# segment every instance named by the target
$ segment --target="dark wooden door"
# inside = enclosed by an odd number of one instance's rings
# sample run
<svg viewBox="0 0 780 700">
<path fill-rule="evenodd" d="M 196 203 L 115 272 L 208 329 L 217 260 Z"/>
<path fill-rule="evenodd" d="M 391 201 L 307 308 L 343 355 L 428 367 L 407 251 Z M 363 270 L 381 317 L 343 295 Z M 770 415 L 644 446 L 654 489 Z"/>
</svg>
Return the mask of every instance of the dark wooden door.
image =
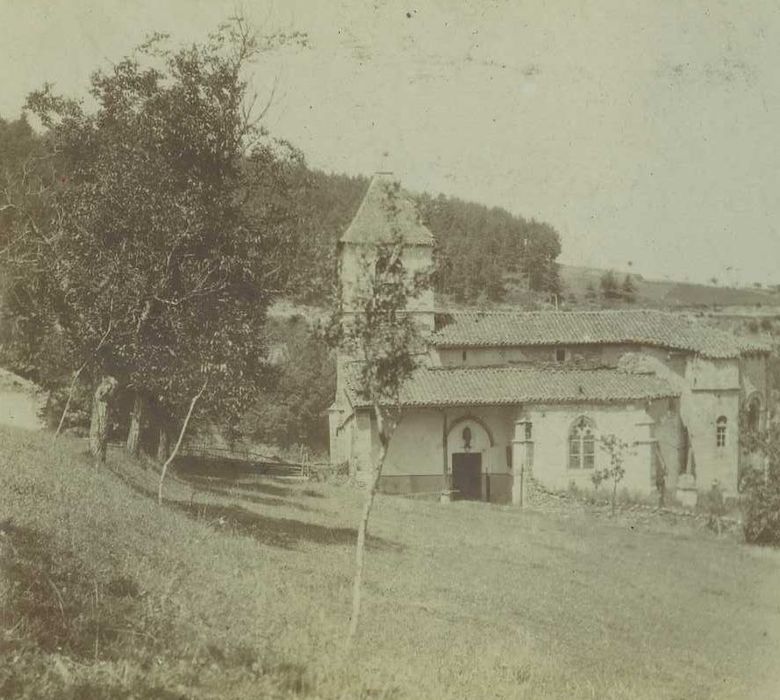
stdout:
<svg viewBox="0 0 780 700">
<path fill-rule="evenodd" d="M 482 494 L 481 453 L 453 453 L 452 458 L 452 480 L 456 498 L 471 500 L 481 500 Z"/>
</svg>

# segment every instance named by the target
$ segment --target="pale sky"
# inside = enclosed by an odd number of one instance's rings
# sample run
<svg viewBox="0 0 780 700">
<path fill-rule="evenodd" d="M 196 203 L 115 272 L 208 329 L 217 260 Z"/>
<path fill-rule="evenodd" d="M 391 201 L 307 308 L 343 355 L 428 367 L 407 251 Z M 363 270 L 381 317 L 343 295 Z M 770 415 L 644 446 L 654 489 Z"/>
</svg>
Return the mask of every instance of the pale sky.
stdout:
<svg viewBox="0 0 780 700">
<path fill-rule="evenodd" d="M 255 67 L 256 85 L 262 94 L 275 78 L 279 87 L 265 123 L 273 134 L 287 138 L 302 149 L 311 165 L 330 171 L 367 174 L 391 169 L 408 189 L 460 196 L 552 223 L 562 235 L 562 262 L 633 270 L 651 277 L 750 283 L 780 283 L 780 6 L 775 1 L 598 0 L 427 0 L 418 3 L 389 0 L 246 0 L 242 3 L 201 0 L 0 0 L 0 116 L 17 117 L 26 93 L 48 80 L 65 94 L 84 96 L 90 71 L 124 56 L 151 31 L 168 31 L 178 41 L 200 40 L 239 5 L 261 31 L 304 31 L 310 46 L 284 49 L 264 57 Z"/>
</svg>

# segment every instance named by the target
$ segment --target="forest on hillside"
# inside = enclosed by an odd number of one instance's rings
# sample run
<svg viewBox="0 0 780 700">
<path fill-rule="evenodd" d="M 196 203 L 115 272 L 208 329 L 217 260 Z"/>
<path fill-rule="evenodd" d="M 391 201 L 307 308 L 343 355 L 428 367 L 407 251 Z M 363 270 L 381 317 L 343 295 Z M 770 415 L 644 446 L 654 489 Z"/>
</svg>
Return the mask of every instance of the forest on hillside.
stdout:
<svg viewBox="0 0 780 700">
<path fill-rule="evenodd" d="M 178 303 L 150 301 L 148 284 L 185 284 L 178 277 L 162 278 L 161 256 L 177 255 L 177 246 L 192 245 L 186 223 L 176 220 L 178 189 L 166 194 L 174 204 L 149 202 L 168 185 L 163 178 L 156 184 L 104 179 L 128 175 L 128 168 L 143 167 L 108 130 L 104 150 L 63 152 L 55 137 L 67 146 L 71 132 L 49 128 L 38 134 L 24 117 L 0 121 L 0 252 L 21 245 L 13 260 L 14 276 L 0 274 L 0 363 L 51 390 L 50 420 L 61 414 L 71 376 L 80 364 L 93 361 L 78 348 L 100 345 L 102 312 L 115 315 L 109 338 L 117 347 L 101 349 L 130 389 L 116 399 L 125 425 L 139 393 L 153 395 L 160 390 L 151 384 L 142 390 L 147 377 L 173 362 L 168 377 L 187 348 L 186 335 L 164 352 L 157 347 L 130 349 L 143 323 L 162 323 L 166 313 L 186 308 Z M 276 298 L 325 308 L 330 305 L 336 285 L 336 244 L 357 211 L 369 183 L 369 177 L 327 173 L 309 168 L 302 154 L 291 145 L 276 141 L 274 146 L 257 150 L 236 170 L 234 194 L 242 210 L 229 213 L 254 225 L 262 256 L 252 257 L 250 275 L 264 282 L 258 321 L 264 317 L 266 305 Z M 439 194 L 413 193 L 421 217 L 436 237 L 436 291 L 457 302 L 502 301 L 507 277 L 529 290 L 558 292 L 560 285 L 557 260 L 561 249 L 559 236 L 551 226 L 479 204 Z M 255 409 L 243 413 L 243 426 L 260 439 L 286 444 L 299 441 L 323 445 L 327 439 L 322 418 L 333 392 L 333 361 L 318 328 L 292 323 L 269 323 L 253 342 L 261 358 L 272 344 L 288 348 L 283 360 L 256 372 L 265 377 L 255 392 Z M 128 284 L 124 300 L 139 296 L 126 308 L 125 339 L 120 339 L 116 306 L 98 311 L 108 284 Z M 91 378 L 98 377 L 101 360 L 82 375 L 68 422 L 87 419 Z M 86 122 L 74 120 L 69 102 L 52 102 L 77 134 Z M 90 250 L 79 224 L 87 211 L 93 217 Z M 198 316 L 178 320 L 166 333 L 198 321 Z M 79 165 L 88 154 L 106 173 Z M 127 200 L 120 208 L 106 206 L 106 196 Z M 193 253 L 209 256 L 206 239 Z M 96 138 L 105 125 L 97 121 L 89 138 Z M 213 187 L 206 171 L 198 176 L 206 187 Z M 243 276 L 241 260 L 234 260 L 235 273 Z M 71 225 L 63 215 L 72 200 Z M 136 253 L 128 254 L 137 239 L 143 242 Z M 77 184 L 68 173 L 77 173 L 83 184 Z M 65 235 L 63 222 L 76 232 Z M 137 192 L 148 192 L 133 205 Z M 63 333 L 63 321 L 74 327 Z M 68 291 L 65 300 L 56 285 Z"/>
<path fill-rule="evenodd" d="M 501 301 L 505 294 L 504 276 L 509 274 L 522 280 L 530 291 L 560 292 L 557 258 L 562 250 L 557 230 L 548 224 L 514 215 L 499 206 L 493 208 L 441 194 L 413 193 L 421 218 L 434 234 L 436 241 L 436 290 L 462 303 L 482 300 Z M 330 173 L 308 168 L 301 156 L 296 166 L 280 174 L 287 178 L 286 193 L 295 212 L 293 230 L 289 231 L 288 245 L 278 251 L 278 264 L 284 268 L 277 293 L 298 302 L 317 305 L 329 298 L 335 284 L 335 253 L 336 243 L 354 217 L 369 183 L 369 177 Z M 16 120 L 0 120 L 0 168 L 5 172 L 19 170 L 40 146 L 41 139 L 23 117 Z"/>
<path fill-rule="evenodd" d="M 441 194 L 412 194 L 423 222 L 430 228 L 436 240 L 436 290 L 459 302 L 472 302 L 480 300 L 501 301 L 506 293 L 504 279 L 507 273 L 523 280 L 529 290 L 545 292 L 560 292 L 557 259 L 561 251 L 560 237 L 551 225 L 516 216 L 501 208 L 493 208 Z M 286 295 L 300 303 L 320 304 L 334 288 L 336 244 L 354 217 L 369 184 L 369 177 L 330 174 L 301 165 L 296 184 L 297 227 L 294 233 L 296 244 L 291 247 L 287 267 Z"/>
</svg>

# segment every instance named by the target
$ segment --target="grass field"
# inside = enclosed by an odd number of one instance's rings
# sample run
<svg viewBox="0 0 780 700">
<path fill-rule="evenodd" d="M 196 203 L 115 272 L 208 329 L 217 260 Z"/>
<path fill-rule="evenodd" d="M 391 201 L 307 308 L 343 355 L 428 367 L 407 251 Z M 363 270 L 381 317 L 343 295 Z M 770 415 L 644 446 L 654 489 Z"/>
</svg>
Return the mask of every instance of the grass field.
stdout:
<svg viewBox="0 0 780 700">
<path fill-rule="evenodd" d="M 647 279 L 635 277 L 637 305 L 672 309 L 708 306 L 780 306 L 780 295 L 776 289 L 733 287 L 668 280 Z M 562 282 L 567 293 L 574 294 L 581 302 L 586 299 L 587 288 L 589 283 L 598 293 L 600 289 L 600 278 L 606 270 L 568 265 L 560 265 L 560 273 Z M 621 283 L 626 272 L 617 272 L 618 279 Z"/>
<path fill-rule="evenodd" d="M 603 517 L 590 512 L 533 512 L 475 503 L 440 503 L 380 496 L 371 529 L 362 631 L 351 656 L 344 655 L 354 538 L 361 494 L 350 487 L 243 477 L 233 481 L 181 475 L 167 484 L 168 504 L 160 509 L 149 495 L 157 474 L 111 452 L 106 469 L 95 472 L 76 441 L 53 442 L 48 435 L 0 429 L 0 698 L 265 698 L 776 698 L 780 693 L 780 555 L 682 524 Z"/>
</svg>

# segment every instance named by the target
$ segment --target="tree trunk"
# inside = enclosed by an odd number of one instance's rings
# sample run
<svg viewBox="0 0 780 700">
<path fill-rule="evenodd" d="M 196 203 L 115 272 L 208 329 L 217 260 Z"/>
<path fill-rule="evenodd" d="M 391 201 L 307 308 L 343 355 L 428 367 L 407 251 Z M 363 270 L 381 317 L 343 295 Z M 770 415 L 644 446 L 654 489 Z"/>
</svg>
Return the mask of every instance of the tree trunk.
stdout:
<svg viewBox="0 0 780 700">
<path fill-rule="evenodd" d="M 59 436 L 61 432 L 68 412 L 75 388 L 77 382 L 81 374 L 91 360 L 87 360 L 74 372 L 70 386 L 68 396 L 57 428 L 55 434 L 55 438 Z M 111 331 L 112 326 L 112 322 L 109 318 L 108 326 L 100 341 L 95 349 L 94 354 L 98 353 L 102 347 Z"/>
<path fill-rule="evenodd" d="M 126 449 L 130 455 L 137 458 L 140 454 L 141 446 L 141 433 L 145 410 L 145 400 L 143 396 L 140 392 L 136 392 L 134 398 L 133 409 L 131 415 L 130 424 L 126 444 Z"/>
<path fill-rule="evenodd" d="M 613 485 L 611 503 L 611 516 L 614 517 L 616 512 L 616 496 L 617 484 L 618 484 L 617 480 L 613 480 Z"/>
<path fill-rule="evenodd" d="M 194 409 L 197 402 L 203 394 L 207 387 L 208 383 L 208 377 L 198 393 L 192 399 L 176 443 L 173 450 L 163 465 L 160 476 L 158 488 L 158 504 L 162 506 L 163 498 L 162 493 L 164 481 L 168 466 L 175 458 L 179 450 Z"/>
<path fill-rule="evenodd" d="M 358 529 L 355 558 L 355 573 L 353 581 L 353 588 L 352 611 L 346 647 L 350 648 L 356 635 L 361 607 L 362 581 L 364 569 L 365 551 L 365 544 L 368 531 L 369 518 L 378 488 L 392 430 L 388 432 L 385 426 L 385 420 L 380 408 L 375 403 L 374 410 L 377 419 L 380 442 L 380 448 L 372 478 L 368 486 L 361 519 Z"/>
<path fill-rule="evenodd" d="M 110 404 L 117 387 L 117 382 L 113 377 L 105 376 L 98 385 L 93 398 L 91 415 L 90 436 L 90 451 L 96 460 L 96 466 L 100 463 L 105 462 L 110 414 Z"/>
<path fill-rule="evenodd" d="M 169 436 L 167 424 L 162 416 L 159 417 L 159 434 L 157 450 L 157 461 L 163 464 L 167 460 L 170 451 L 169 442 Z"/>
<path fill-rule="evenodd" d="M 352 610 L 347 645 L 351 646 L 356 635 L 361 607 L 362 577 L 363 579 L 365 543 L 367 535 L 369 519 L 381 475 L 383 463 L 386 453 L 386 448 L 383 444 L 380 448 L 377 465 L 374 470 L 373 476 L 368 486 L 361 519 L 358 530 L 355 558 L 355 573 L 353 581 L 353 587 Z"/>
</svg>

